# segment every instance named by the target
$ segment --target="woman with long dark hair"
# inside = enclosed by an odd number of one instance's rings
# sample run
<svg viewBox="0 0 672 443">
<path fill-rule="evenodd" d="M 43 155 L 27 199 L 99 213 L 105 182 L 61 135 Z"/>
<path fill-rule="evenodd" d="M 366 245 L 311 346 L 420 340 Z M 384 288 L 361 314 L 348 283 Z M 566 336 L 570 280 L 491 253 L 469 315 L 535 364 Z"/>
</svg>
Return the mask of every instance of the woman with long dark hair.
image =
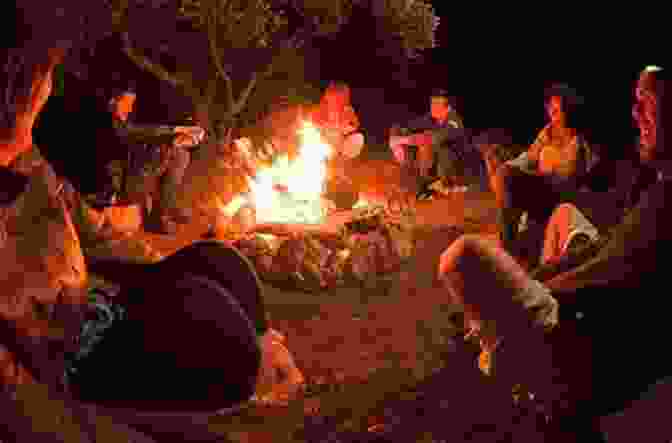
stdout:
<svg viewBox="0 0 672 443">
<path fill-rule="evenodd" d="M 582 133 L 581 122 L 583 107 L 583 100 L 569 85 L 555 84 L 545 91 L 547 115 L 550 121 L 540 132 L 532 145 L 518 157 L 501 165 L 491 179 L 501 212 L 502 240 L 505 248 L 510 251 L 514 248 L 520 217 L 525 212 L 533 219 L 544 222 L 556 206 L 578 189 L 582 181 L 596 162 L 596 158 Z"/>
</svg>

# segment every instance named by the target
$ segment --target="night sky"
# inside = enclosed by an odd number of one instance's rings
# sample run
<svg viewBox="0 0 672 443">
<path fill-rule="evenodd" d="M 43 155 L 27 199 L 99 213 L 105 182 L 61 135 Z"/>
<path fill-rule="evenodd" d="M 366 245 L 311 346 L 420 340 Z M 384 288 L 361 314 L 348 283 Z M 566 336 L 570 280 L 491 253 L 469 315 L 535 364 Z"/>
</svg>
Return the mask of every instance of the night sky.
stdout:
<svg viewBox="0 0 672 443">
<path fill-rule="evenodd" d="M 384 89 L 385 103 L 408 103 L 414 113 L 426 110 L 426 95 L 432 87 L 443 87 L 456 97 L 466 125 L 473 128 L 504 127 L 512 129 L 515 140 L 521 143 L 530 142 L 544 123 L 543 87 L 554 81 L 563 81 L 577 89 L 585 98 L 589 110 L 587 123 L 596 142 L 603 144 L 616 153 L 632 140 L 634 134 L 631 120 L 632 86 L 639 70 L 648 64 L 665 65 L 663 45 L 667 27 L 657 28 L 658 22 L 645 22 L 643 15 L 653 12 L 651 7 L 641 11 L 631 4 L 627 7 L 610 4 L 608 9 L 586 11 L 589 1 L 580 6 L 565 2 L 540 2 L 512 7 L 513 2 L 504 2 L 495 7 L 485 2 L 463 2 L 438 0 L 433 3 L 441 20 L 437 39 L 440 47 L 429 52 L 424 63 L 411 69 L 410 77 L 416 84 L 401 91 L 388 71 L 381 73 L 363 60 L 359 63 L 344 63 L 347 77 L 355 85 L 366 84 L 362 91 L 355 90 L 354 100 L 365 126 L 368 122 L 375 136 L 392 116 L 375 110 L 380 106 L 375 99 L 381 95 L 380 89 Z M 375 78 L 366 77 L 375 72 Z"/>
<path fill-rule="evenodd" d="M 587 123 L 594 141 L 605 145 L 616 154 L 626 148 L 635 134 L 631 120 L 632 84 L 639 70 L 647 64 L 665 65 L 663 46 L 667 40 L 661 38 L 669 27 L 657 27 L 658 22 L 644 22 L 655 12 L 650 5 L 644 10 L 611 4 L 608 9 L 590 11 L 580 5 L 547 2 L 513 6 L 510 1 L 494 6 L 481 2 L 435 0 L 435 7 L 441 21 L 437 37 L 439 47 L 428 52 L 422 61 L 403 66 L 394 48 L 371 32 L 371 22 L 364 19 L 355 20 L 344 32 L 329 41 L 318 41 L 308 53 L 306 78 L 323 86 L 330 80 L 345 80 L 353 87 L 353 102 L 371 145 L 385 145 L 385 129 L 428 110 L 428 92 L 435 87 L 446 88 L 457 100 L 458 108 L 467 126 L 478 130 L 490 127 L 509 127 L 518 143 L 530 143 L 545 122 L 543 103 L 544 86 L 554 81 L 568 82 L 585 97 L 589 110 Z M 121 74 L 145 78 L 140 84 L 137 116 L 140 121 L 162 123 L 185 111 L 170 104 L 168 87 L 134 68 Z M 111 72 L 130 62 L 123 60 L 100 69 Z M 112 59 L 102 50 L 97 60 Z M 94 75 L 93 84 L 105 82 Z"/>
</svg>

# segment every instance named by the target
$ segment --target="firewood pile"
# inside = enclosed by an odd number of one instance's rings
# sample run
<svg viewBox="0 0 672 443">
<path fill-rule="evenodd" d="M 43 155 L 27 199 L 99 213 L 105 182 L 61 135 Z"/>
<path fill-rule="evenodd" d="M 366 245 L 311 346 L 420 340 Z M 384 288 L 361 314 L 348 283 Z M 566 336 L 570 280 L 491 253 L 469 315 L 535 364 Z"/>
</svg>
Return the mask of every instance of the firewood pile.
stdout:
<svg viewBox="0 0 672 443">
<path fill-rule="evenodd" d="M 287 286 L 311 292 L 347 285 L 365 284 L 383 274 L 396 271 L 414 252 L 413 230 L 415 217 L 412 208 L 397 208 L 395 212 L 382 204 L 353 209 L 344 222 L 335 229 L 302 229 L 289 225 L 270 225 L 252 226 L 250 208 L 245 208 L 236 215 L 230 229 L 218 237 L 229 241 L 251 260 L 262 280 L 281 286 Z"/>
</svg>

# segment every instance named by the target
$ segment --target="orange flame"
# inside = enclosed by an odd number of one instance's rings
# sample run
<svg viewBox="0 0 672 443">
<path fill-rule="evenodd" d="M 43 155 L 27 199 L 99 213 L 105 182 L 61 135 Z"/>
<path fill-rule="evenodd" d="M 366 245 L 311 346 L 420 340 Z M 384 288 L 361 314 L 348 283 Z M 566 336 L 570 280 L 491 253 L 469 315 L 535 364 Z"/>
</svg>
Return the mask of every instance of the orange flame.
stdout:
<svg viewBox="0 0 672 443">
<path fill-rule="evenodd" d="M 250 189 L 256 211 L 257 222 L 300 223 L 318 224 L 323 221 L 326 213 L 322 200 L 327 173 L 327 161 L 332 153 L 332 147 L 324 141 L 318 128 L 308 121 L 304 121 L 300 131 L 301 139 L 298 156 L 291 162 L 286 154 L 277 159 L 273 165 L 258 172 L 255 178 L 249 180 Z M 286 188 L 286 192 L 282 192 L 277 189 L 278 185 Z"/>
</svg>

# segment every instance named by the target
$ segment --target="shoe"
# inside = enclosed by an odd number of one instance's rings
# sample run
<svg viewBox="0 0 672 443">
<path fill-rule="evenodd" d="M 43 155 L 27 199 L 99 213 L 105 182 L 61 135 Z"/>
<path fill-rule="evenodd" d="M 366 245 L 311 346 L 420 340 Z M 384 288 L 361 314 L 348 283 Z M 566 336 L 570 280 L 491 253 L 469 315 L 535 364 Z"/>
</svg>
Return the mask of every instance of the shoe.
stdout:
<svg viewBox="0 0 672 443">
<path fill-rule="evenodd" d="M 174 213 L 176 214 L 172 214 L 169 216 L 170 220 L 176 223 L 181 224 L 187 224 L 191 221 L 191 217 L 189 215 L 182 213 Z"/>
<path fill-rule="evenodd" d="M 434 191 L 425 189 L 420 191 L 416 194 L 416 200 L 419 201 L 426 201 L 431 200 L 435 197 L 435 193 Z"/>
<path fill-rule="evenodd" d="M 162 217 L 161 219 L 146 224 L 145 230 L 150 233 L 175 235 L 178 231 L 177 227 L 177 223 L 170 219 Z"/>
</svg>

